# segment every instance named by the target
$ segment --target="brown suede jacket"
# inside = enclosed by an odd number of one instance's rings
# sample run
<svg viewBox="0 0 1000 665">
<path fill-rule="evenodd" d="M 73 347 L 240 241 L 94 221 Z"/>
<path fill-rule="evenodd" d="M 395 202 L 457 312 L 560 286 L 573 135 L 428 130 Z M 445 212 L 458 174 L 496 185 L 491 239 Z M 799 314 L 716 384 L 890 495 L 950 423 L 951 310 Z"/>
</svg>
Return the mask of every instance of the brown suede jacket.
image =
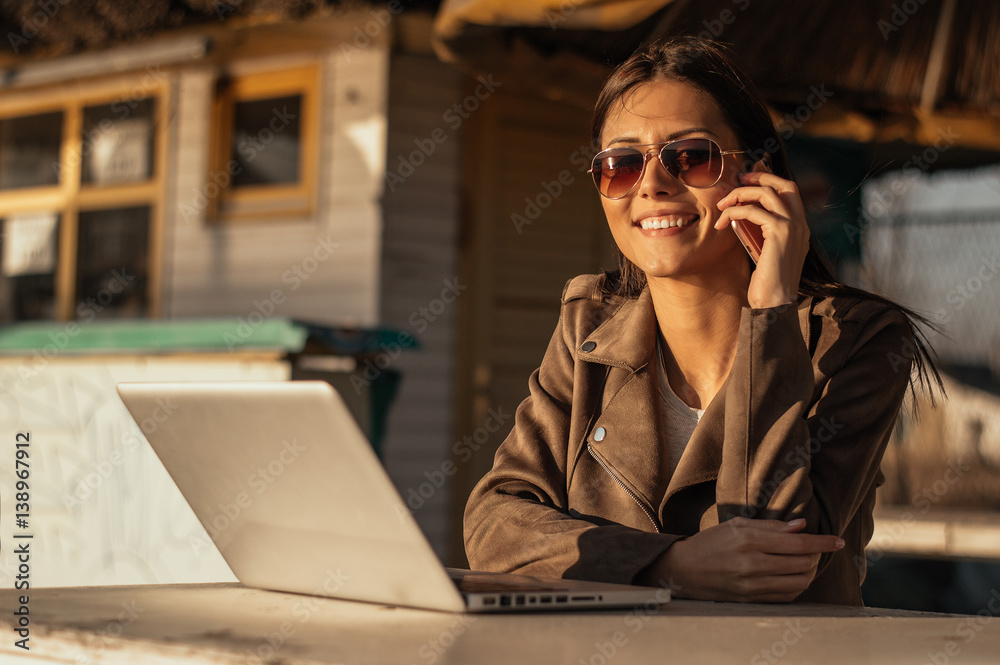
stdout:
<svg viewBox="0 0 1000 665">
<path fill-rule="evenodd" d="M 902 313 L 871 299 L 800 297 L 797 306 L 742 310 L 736 355 L 730 375 L 701 418 L 673 474 L 666 463 L 654 351 L 657 323 L 648 287 L 635 299 L 602 295 L 603 275 L 580 275 L 564 288 L 560 319 L 541 364 L 529 379 L 530 396 L 517 408 L 514 428 L 497 452 L 494 465 L 474 489 L 465 512 L 465 545 L 472 569 L 627 583 L 678 539 L 737 516 L 787 520 L 805 517 L 808 532 L 840 535 L 847 543 L 843 550 L 822 556 L 816 578 L 798 600 L 861 605 L 860 586 L 866 571 L 864 549 L 872 534 L 875 489 L 883 480 L 878 468 L 910 378 L 912 330 Z"/>
</svg>

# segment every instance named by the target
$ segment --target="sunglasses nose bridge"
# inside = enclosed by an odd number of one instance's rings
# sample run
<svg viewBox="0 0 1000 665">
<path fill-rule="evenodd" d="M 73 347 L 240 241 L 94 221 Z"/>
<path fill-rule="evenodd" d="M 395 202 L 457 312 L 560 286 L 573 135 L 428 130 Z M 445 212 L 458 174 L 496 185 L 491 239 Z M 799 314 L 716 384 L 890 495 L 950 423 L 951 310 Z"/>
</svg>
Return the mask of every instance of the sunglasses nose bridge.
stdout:
<svg viewBox="0 0 1000 665">
<path fill-rule="evenodd" d="M 665 161 L 664 156 L 665 151 L 669 144 L 656 148 L 647 149 L 643 154 L 643 167 L 635 187 L 639 187 L 644 179 L 650 159 L 655 158 L 655 160 L 663 170 L 673 181 L 683 183 L 676 173 L 672 171 L 670 165 Z"/>
</svg>

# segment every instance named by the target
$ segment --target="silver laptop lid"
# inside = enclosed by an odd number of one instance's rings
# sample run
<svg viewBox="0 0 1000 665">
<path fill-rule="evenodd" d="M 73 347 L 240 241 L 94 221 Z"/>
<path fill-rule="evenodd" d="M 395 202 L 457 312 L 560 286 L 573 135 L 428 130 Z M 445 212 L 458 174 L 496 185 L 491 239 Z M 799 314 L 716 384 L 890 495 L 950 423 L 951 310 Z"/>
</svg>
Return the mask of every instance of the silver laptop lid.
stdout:
<svg viewBox="0 0 1000 665">
<path fill-rule="evenodd" d="M 248 586 L 373 602 L 463 612 L 465 604 L 337 392 L 325 382 L 284 382 L 124 383 L 117 386 L 122 400 L 236 576 Z"/>
</svg>

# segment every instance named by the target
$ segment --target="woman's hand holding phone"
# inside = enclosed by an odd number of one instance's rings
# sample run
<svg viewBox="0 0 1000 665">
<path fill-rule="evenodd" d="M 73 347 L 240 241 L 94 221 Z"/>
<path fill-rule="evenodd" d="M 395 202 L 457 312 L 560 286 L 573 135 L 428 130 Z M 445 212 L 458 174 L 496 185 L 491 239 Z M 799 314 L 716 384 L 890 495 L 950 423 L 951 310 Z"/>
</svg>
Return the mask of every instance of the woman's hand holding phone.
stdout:
<svg viewBox="0 0 1000 665">
<path fill-rule="evenodd" d="M 755 258 L 757 265 L 753 273 L 748 291 L 748 301 L 751 308 L 764 308 L 777 306 L 795 301 L 804 260 L 809 248 L 810 231 L 805 218 L 804 206 L 795 183 L 756 167 L 753 171 L 739 175 L 740 186 L 734 189 L 717 203 L 722 213 L 714 228 L 721 230 L 730 225 L 744 225 L 743 235 L 749 238 L 751 257 L 755 236 L 761 241 L 759 257 Z"/>
</svg>

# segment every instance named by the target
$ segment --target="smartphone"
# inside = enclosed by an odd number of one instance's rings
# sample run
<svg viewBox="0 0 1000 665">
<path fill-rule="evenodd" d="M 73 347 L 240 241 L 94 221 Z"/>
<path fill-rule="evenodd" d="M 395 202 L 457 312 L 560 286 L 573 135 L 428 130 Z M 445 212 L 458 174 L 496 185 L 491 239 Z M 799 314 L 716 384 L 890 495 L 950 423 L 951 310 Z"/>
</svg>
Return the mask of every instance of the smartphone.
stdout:
<svg viewBox="0 0 1000 665">
<path fill-rule="evenodd" d="M 740 220 L 733 220 L 732 227 L 741 242 L 756 265 L 759 260 L 764 240 L 760 226 L 753 223 Z M 769 156 L 765 155 L 760 161 L 765 171 L 771 172 Z"/>
<path fill-rule="evenodd" d="M 736 234 L 756 265 L 759 260 L 764 240 L 760 226 L 753 223 L 742 220 L 733 220 L 732 227 Z"/>
</svg>

